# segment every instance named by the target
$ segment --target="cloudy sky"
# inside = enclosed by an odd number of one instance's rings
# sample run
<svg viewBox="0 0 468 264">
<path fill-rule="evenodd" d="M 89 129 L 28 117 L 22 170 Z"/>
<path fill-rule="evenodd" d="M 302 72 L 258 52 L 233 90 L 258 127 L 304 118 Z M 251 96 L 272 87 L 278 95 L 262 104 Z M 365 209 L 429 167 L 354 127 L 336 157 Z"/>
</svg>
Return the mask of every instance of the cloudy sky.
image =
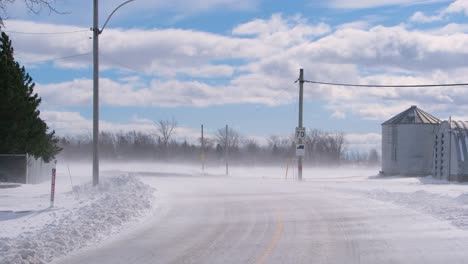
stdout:
<svg viewBox="0 0 468 264">
<path fill-rule="evenodd" d="M 332 0 L 328 1 L 310 0 L 284 1 L 262 0 L 136 0 L 118 11 L 100 37 L 101 65 L 101 129 L 115 131 L 141 130 L 148 131 L 154 130 L 154 121 L 173 118 L 179 122 L 178 138 L 194 139 L 201 123 L 211 132 L 228 124 L 246 136 L 262 139 L 270 135 L 286 135 L 294 131 L 297 124 L 298 85 L 293 82 L 298 78 L 299 68 L 304 68 L 306 80 L 368 84 L 422 84 L 468 82 L 468 0 Z M 57 14 L 44 11 L 38 15 L 27 12 L 22 0 L 18 0 L 8 8 L 5 31 L 11 36 L 18 61 L 25 65 L 37 84 L 36 90 L 43 99 L 41 115 L 59 135 L 91 134 L 92 114 L 92 33 L 88 30 L 92 25 L 92 0 L 57 0 L 55 8 L 67 14 Z M 348 88 L 305 84 L 304 124 L 310 129 L 345 132 L 349 148 L 364 149 L 380 145 L 380 123 L 415 104 L 443 120 L 451 116 L 468 121 L 468 88 Z M 100 3 L 101 24 L 120 2 L 107 0 Z"/>
</svg>

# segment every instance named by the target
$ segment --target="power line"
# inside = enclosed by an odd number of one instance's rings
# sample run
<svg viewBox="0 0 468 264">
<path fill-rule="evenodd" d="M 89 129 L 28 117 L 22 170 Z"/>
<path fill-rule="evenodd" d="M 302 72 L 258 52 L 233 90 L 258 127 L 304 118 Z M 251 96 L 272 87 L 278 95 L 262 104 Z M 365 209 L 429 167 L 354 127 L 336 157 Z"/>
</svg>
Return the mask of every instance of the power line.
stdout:
<svg viewBox="0 0 468 264">
<path fill-rule="evenodd" d="M 82 53 L 66 56 L 54 58 L 44 60 L 32 61 L 27 62 L 23 62 L 23 64 L 37 64 L 41 63 L 50 62 L 67 59 L 77 57 L 88 55 L 92 53 L 93 52 L 88 52 L 86 53 Z"/>
<path fill-rule="evenodd" d="M 411 85 L 387 85 L 359 84 L 337 83 L 329 82 L 313 81 L 307 80 L 303 80 L 304 83 L 308 83 L 326 85 L 336 86 L 353 87 L 365 87 L 386 88 L 413 88 L 434 87 L 447 87 L 464 86 L 468 86 L 468 83 L 461 83 L 439 84 L 433 84 Z M 294 81 L 297 82 L 298 80 Z"/>
<path fill-rule="evenodd" d="M 17 34 L 32 35 L 54 35 L 69 34 L 87 32 L 89 32 L 89 29 L 85 30 L 68 31 L 58 32 L 23 32 L 19 31 L 3 30 L 4 32 L 9 33 Z"/>
<path fill-rule="evenodd" d="M 109 56 L 101 53 L 100 55 L 104 58 L 115 64 L 116 64 L 121 67 L 131 71 L 138 72 L 142 72 L 142 70 L 138 70 L 136 69 L 123 64 Z"/>
</svg>

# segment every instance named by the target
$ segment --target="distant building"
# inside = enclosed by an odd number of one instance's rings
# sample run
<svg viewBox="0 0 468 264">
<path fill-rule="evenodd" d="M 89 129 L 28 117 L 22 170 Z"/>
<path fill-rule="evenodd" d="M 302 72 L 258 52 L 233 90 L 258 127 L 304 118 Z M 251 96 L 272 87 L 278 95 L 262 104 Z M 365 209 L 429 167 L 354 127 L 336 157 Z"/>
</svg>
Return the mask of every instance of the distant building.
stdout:
<svg viewBox="0 0 468 264">
<path fill-rule="evenodd" d="M 433 148 L 434 148 L 434 153 L 433 176 L 439 179 L 453 181 L 468 181 L 468 133 L 468 123 L 461 121 L 453 121 L 449 120 L 442 123 L 435 132 Z"/>
<path fill-rule="evenodd" d="M 435 131 L 439 129 L 440 120 L 415 106 L 411 106 L 410 108 L 395 116 L 382 124 L 382 173 L 385 175 L 424 176 L 432 174 L 433 164 L 433 144 Z"/>
</svg>

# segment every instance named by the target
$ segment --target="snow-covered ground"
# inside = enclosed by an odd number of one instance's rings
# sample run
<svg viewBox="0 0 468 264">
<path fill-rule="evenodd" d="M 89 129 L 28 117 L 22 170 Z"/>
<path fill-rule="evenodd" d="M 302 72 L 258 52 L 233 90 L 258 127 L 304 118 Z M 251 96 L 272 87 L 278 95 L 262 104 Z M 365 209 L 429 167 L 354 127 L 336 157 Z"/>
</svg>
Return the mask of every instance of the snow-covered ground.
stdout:
<svg viewBox="0 0 468 264">
<path fill-rule="evenodd" d="M 421 178 L 409 177 L 381 177 L 377 176 L 380 169 L 376 167 L 349 166 L 340 168 L 304 168 L 303 176 L 305 181 L 316 182 L 325 188 L 334 189 L 364 196 L 364 197 L 391 203 L 431 215 L 439 219 L 447 221 L 461 229 L 468 229 L 468 184 L 443 181 L 435 179 L 430 176 Z M 200 166 L 187 164 L 181 165 L 162 163 L 153 164 L 149 163 L 143 164 L 135 162 L 126 164 L 104 164 L 105 169 L 117 172 L 129 171 L 141 176 L 164 175 L 187 175 L 198 176 L 203 174 Z M 250 177 L 293 181 L 297 176 L 297 170 L 294 163 L 289 164 L 288 168 L 286 163 L 281 166 L 253 166 L 249 167 L 233 166 L 229 167 L 229 176 L 234 177 Z M 220 177 L 225 175 L 225 166 L 221 165 L 216 167 L 207 167 L 204 174 L 208 176 Z"/>
<path fill-rule="evenodd" d="M 199 165 L 160 163 L 101 163 L 102 179 L 98 189 L 90 186 L 91 174 L 91 165 L 83 163 L 61 163 L 57 169 L 57 191 L 54 208 L 49 208 L 50 183 L 35 185 L 23 185 L 17 188 L 0 189 L 0 263 L 38 263 L 47 262 L 76 250 L 93 244 L 132 225 L 137 225 L 141 218 L 154 212 L 159 196 L 165 190 L 158 189 L 158 177 L 187 177 L 209 179 L 210 177 L 221 178 L 225 177 L 225 166 L 208 166 L 203 173 Z M 390 203 L 426 214 L 448 223 L 460 229 L 468 229 L 468 184 L 442 182 L 429 177 L 421 178 L 409 178 L 401 177 L 381 178 L 376 176 L 380 168 L 354 167 L 346 167 L 337 169 L 317 168 L 304 168 L 304 178 L 307 183 L 322 188 Z M 231 167 L 229 171 L 230 177 L 239 179 L 258 178 L 268 181 L 293 181 L 298 172 L 293 164 L 288 168 L 283 164 L 279 166 Z"/>
<path fill-rule="evenodd" d="M 50 209 L 50 182 L 37 185 L 24 185 L 16 188 L 0 189 L 0 263 L 45 263 L 78 249 L 98 242 L 141 218 L 149 213 L 155 202 L 154 197 L 154 188 L 142 183 L 138 178 L 124 174 L 107 175 L 102 178 L 98 188 L 94 188 L 89 181 L 91 177 L 81 177 L 78 172 L 84 172 L 81 167 L 75 171 L 77 175 L 70 180 L 69 173 L 60 173 L 60 166 L 57 181 L 57 190 L 54 207 Z"/>
</svg>

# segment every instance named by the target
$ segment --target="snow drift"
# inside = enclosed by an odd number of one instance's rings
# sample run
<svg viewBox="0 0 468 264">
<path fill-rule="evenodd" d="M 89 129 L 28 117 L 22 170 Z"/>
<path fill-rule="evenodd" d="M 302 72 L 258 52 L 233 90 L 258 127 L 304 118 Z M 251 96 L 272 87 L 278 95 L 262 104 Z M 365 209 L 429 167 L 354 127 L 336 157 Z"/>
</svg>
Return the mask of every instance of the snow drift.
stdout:
<svg viewBox="0 0 468 264">
<path fill-rule="evenodd" d="M 42 263 L 49 262 L 58 257 L 63 256 L 72 251 L 94 243 L 115 232 L 124 224 L 143 215 L 153 207 L 154 189 L 143 183 L 137 178 L 125 175 L 115 177 L 103 178 L 97 188 L 87 184 L 75 187 L 73 192 L 66 194 L 73 197 L 76 202 L 75 208 L 59 208 L 51 212 L 54 217 L 51 221 L 38 229 L 31 232 L 24 232 L 15 237 L 6 237 L 0 238 L 0 263 Z"/>
</svg>

